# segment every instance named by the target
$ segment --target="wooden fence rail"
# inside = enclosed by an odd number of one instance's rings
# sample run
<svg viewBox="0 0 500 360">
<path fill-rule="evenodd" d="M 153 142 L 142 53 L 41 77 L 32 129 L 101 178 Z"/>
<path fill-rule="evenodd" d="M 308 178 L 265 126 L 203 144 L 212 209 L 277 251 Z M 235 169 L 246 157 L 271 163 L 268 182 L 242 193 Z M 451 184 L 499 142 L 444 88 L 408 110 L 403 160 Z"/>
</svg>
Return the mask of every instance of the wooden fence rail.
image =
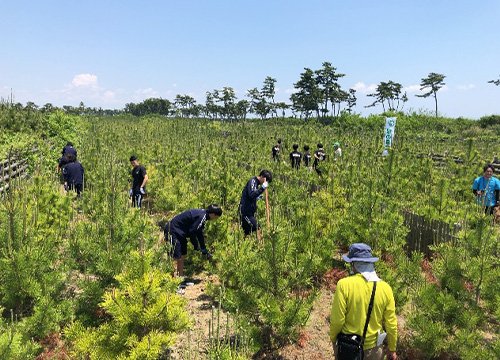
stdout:
<svg viewBox="0 0 500 360">
<path fill-rule="evenodd" d="M 13 156 L 8 159 L 0 161 L 0 193 L 5 192 L 10 186 L 13 179 L 19 178 L 23 178 L 27 176 L 28 164 L 27 159 L 21 159 Z"/>
<path fill-rule="evenodd" d="M 403 210 L 404 223 L 410 230 L 407 236 L 407 252 L 410 253 L 414 251 L 422 252 L 427 257 L 432 257 L 432 252 L 429 247 L 430 246 L 445 242 L 453 242 L 457 240 L 456 233 L 457 229 L 444 222 L 436 220 L 430 220 L 426 219 L 422 216 L 409 212 Z"/>
</svg>

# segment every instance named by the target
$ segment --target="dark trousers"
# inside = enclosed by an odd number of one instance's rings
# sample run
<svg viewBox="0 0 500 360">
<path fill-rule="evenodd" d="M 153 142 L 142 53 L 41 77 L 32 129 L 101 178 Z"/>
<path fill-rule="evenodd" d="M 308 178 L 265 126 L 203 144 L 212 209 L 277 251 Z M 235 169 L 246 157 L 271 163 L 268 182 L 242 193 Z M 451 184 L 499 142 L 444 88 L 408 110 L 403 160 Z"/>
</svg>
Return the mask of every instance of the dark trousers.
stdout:
<svg viewBox="0 0 500 360">
<path fill-rule="evenodd" d="M 144 196 L 145 195 L 141 194 L 140 189 L 135 189 L 133 190 L 132 199 L 132 206 L 134 207 L 141 208 L 142 202 Z"/>
<path fill-rule="evenodd" d="M 73 184 L 69 183 L 68 186 L 67 190 L 75 190 L 77 194 L 78 197 L 80 197 L 83 190 L 83 184 Z"/>
</svg>

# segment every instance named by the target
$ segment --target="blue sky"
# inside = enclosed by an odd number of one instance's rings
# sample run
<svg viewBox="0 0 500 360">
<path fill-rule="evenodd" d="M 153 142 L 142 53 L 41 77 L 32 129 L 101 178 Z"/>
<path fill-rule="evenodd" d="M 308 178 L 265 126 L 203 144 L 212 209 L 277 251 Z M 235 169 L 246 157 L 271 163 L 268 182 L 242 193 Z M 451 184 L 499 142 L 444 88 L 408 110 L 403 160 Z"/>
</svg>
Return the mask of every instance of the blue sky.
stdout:
<svg viewBox="0 0 500 360">
<path fill-rule="evenodd" d="M 439 110 L 445 116 L 477 118 L 493 113 L 500 114 L 500 88 L 486 82 L 500 77 L 500 0 L 343 0 L 274 1 L 202 0 L 155 1 L 82 0 L 0 1 L 0 70 L 0 97 L 7 99 L 12 89 L 15 101 L 77 106 L 81 100 L 87 105 L 108 108 L 122 108 L 127 102 L 139 102 L 149 97 L 175 98 L 175 94 L 189 94 L 204 104 L 205 92 L 229 86 L 234 88 L 239 99 L 244 99 L 247 89 L 261 86 L 266 75 L 277 79 L 277 100 L 288 102 L 294 85 L 304 68 L 319 69 L 324 61 L 328 61 L 346 76 L 340 80 L 341 87 L 357 89 L 358 104 L 355 111 L 364 114 L 382 112 L 381 107 L 365 109 L 372 99 L 366 97 L 379 82 L 391 80 L 403 84 L 410 99 L 403 110 L 434 111 L 433 98 L 417 98 L 420 80 L 432 72 L 446 74 L 446 86 L 438 92 Z"/>
</svg>

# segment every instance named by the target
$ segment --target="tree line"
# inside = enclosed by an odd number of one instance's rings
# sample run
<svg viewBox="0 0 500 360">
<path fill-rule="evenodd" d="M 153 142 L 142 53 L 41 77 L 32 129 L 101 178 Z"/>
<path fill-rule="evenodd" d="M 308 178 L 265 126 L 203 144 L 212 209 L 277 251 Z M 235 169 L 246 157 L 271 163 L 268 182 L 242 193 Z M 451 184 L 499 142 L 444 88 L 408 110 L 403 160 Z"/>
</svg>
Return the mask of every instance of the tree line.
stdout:
<svg viewBox="0 0 500 360">
<path fill-rule="evenodd" d="M 305 67 L 298 80 L 294 85 L 294 90 L 289 99 L 289 103 L 275 101 L 276 89 L 276 79 L 270 76 L 265 77 L 261 88 L 248 89 L 245 95 L 247 99 L 238 99 L 232 86 L 205 92 L 205 104 L 198 103 L 192 96 L 179 94 L 172 100 L 160 98 L 150 98 L 138 103 L 128 102 L 123 109 L 105 109 L 94 107 L 86 107 L 82 101 L 78 107 L 64 105 L 61 109 L 49 103 L 40 107 L 30 101 L 24 106 L 20 103 L 15 103 L 4 100 L 0 101 L 0 107 L 8 106 L 14 109 L 49 113 L 59 109 L 69 114 L 88 115 L 117 115 L 125 113 L 140 116 L 155 114 L 172 117 L 189 118 L 202 117 L 212 119 L 229 120 L 244 120 L 249 114 L 264 120 L 268 118 L 284 118 L 288 109 L 294 117 L 306 120 L 314 116 L 318 118 L 337 117 L 343 112 L 351 113 L 356 105 L 357 99 L 355 89 L 344 89 L 338 81 L 346 75 L 341 73 L 329 62 L 323 62 L 322 67 L 316 71 Z M 373 102 L 365 107 L 382 106 L 383 111 L 401 111 L 408 100 L 407 94 L 402 84 L 390 80 L 380 82 L 373 93 L 366 95 L 373 98 Z M 438 117 L 438 102 L 437 93 L 445 84 L 444 80 L 446 76 L 442 74 L 432 72 L 426 77 L 421 79 L 420 88 L 423 93 L 414 96 L 425 98 L 433 97 L 435 106 L 435 116 Z M 500 79 L 487 81 L 497 86 L 500 85 Z"/>
</svg>

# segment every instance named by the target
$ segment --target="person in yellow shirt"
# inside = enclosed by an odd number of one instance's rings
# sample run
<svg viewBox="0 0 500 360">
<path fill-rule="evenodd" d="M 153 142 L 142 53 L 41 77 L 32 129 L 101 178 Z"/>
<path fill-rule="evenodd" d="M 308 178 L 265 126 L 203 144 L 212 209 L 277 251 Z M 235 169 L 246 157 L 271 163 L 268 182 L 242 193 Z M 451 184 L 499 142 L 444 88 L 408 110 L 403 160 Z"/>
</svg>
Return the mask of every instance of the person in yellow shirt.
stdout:
<svg viewBox="0 0 500 360">
<path fill-rule="evenodd" d="M 382 343 L 386 336 L 388 345 L 387 358 L 393 360 L 397 359 L 396 349 L 397 337 L 397 320 L 395 312 L 395 301 L 391 287 L 376 275 L 374 264 L 379 259 L 372 256 L 371 248 L 367 244 L 361 243 L 355 243 L 350 246 L 348 253 L 342 256 L 345 261 L 351 264 L 352 275 L 342 279 L 338 282 L 332 305 L 330 320 L 330 336 L 334 349 L 335 355 L 338 360 L 336 343 L 339 333 L 362 335 L 364 329 L 373 288 L 375 281 L 377 284 L 374 296 L 373 306 L 370 316 L 363 345 L 364 353 L 364 360 L 380 360 L 384 358 L 384 351 Z"/>
</svg>

